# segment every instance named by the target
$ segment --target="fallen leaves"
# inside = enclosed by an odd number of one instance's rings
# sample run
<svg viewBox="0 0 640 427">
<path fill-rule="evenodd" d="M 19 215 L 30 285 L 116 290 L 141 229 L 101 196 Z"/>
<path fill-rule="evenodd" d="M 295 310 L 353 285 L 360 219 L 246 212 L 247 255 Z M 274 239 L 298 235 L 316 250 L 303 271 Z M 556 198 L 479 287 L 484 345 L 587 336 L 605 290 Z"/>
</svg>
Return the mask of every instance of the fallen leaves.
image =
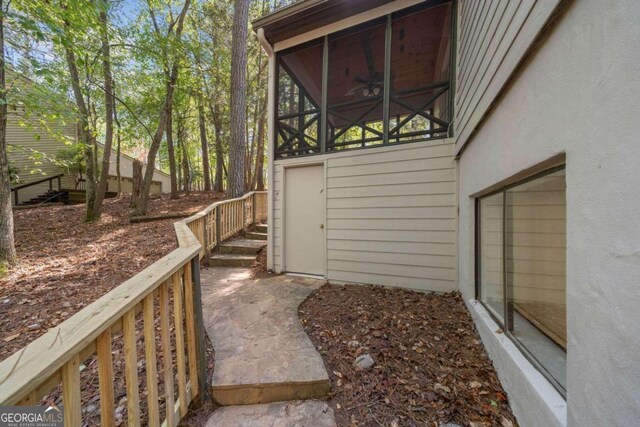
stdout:
<svg viewBox="0 0 640 427">
<path fill-rule="evenodd" d="M 373 286 L 343 286 L 325 285 L 300 307 L 299 314 L 306 331 L 323 358 L 333 384 L 331 402 L 339 426 L 361 426 L 380 425 L 415 426 L 419 425 L 436 426 L 453 423 L 463 426 L 494 426 L 513 427 L 517 424 L 509 408 L 507 397 L 487 356 L 471 319 L 459 294 L 430 294 Z M 352 364 L 360 354 L 371 354 L 376 365 L 368 371 L 358 371 Z"/>
<path fill-rule="evenodd" d="M 20 336 L 20 333 L 12 335 L 11 335 L 3 339 L 4 342 L 8 342 L 12 341 Z"/>
<path fill-rule="evenodd" d="M 129 199 L 105 200 L 103 218 L 98 222 L 86 224 L 83 220 L 84 206 L 55 206 L 15 212 L 16 237 L 20 265 L 0 281 L 0 338 L 4 343 L 0 348 L 0 360 L 5 358 L 68 318 L 175 248 L 174 219 L 138 224 L 129 224 Z M 82 415 L 88 425 L 100 425 L 98 383 L 96 356 L 92 355 L 81 363 Z M 172 201 L 166 196 L 150 201 L 150 214 L 201 210 L 221 196 L 211 193 L 193 193 Z M 126 424 L 126 405 L 122 340 L 120 331 L 113 338 L 114 393 L 118 403 L 114 412 L 116 425 Z M 136 327 L 141 415 L 146 421 L 146 363 L 141 328 L 141 315 L 137 315 Z M 213 370 L 213 348 L 206 338 L 207 365 L 209 378 Z M 62 389 L 58 386 L 45 397 L 45 401 L 60 403 Z M 156 338 L 157 356 L 157 371 L 162 372 L 163 360 L 158 334 Z M 203 425 L 202 418 L 208 414 L 201 412 L 189 415 L 196 421 L 192 425 Z M 164 379 L 159 375 L 159 396 L 163 395 Z M 162 415 L 166 404 L 162 397 L 158 400 Z M 62 340 L 59 329 L 55 340 Z M 172 331 L 171 340 L 176 342 Z"/>
<path fill-rule="evenodd" d="M 129 224 L 129 197 L 105 200 L 102 219 L 91 224 L 83 221 L 84 205 L 53 206 L 14 212 L 14 217 L 19 265 L 0 281 L 0 338 L 5 344 L 0 347 L 0 360 L 4 359 L 63 321 L 93 301 L 111 290 L 175 248 L 175 236 L 172 219 L 148 223 Z M 220 194 L 208 193 L 192 193 L 171 201 L 167 195 L 150 201 L 150 214 L 163 214 L 201 210 L 219 198 Z"/>
</svg>

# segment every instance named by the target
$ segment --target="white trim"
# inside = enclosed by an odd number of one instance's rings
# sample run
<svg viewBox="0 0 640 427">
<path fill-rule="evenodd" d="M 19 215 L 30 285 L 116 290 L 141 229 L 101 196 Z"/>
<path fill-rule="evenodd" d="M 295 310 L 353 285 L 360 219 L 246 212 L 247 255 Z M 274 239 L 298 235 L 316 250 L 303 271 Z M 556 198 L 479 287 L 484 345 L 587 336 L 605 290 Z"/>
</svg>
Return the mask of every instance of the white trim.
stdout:
<svg viewBox="0 0 640 427">
<path fill-rule="evenodd" d="M 294 277 L 299 277 L 317 279 L 326 279 L 325 277 L 318 275 L 307 274 L 299 273 L 293 273 L 287 272 L 283 275 Z"/>
<path fill-rule="evenodd" d="M 333 151 L 307 156 L 276 159 L 274 163 L 281 166 L 305 163 L 312 161 L 319 163 L 329 157 L 333 159 L 374 154 L 397 151 L 421 149 L 427 146 L 434 146 L 445 145 L 454 143 L 453 138 L 440 138 L 430 140 L 415 142 L 408 142 L 400 144 L 392 144 L 384 146 L 374 146 L 341 151 Z"/>
<path fill-rule="evenodd" d="M 274 51 L 277 52 L 324 36 L 333 33 L 349 28 L 380 17 L 396 11 L 410 7 L 425 1 L 426 0 L 398 0 L 352 16 L 330 24 L 279 42 L 274 44 Z"/>
<path fill-rule="evenodd" d="M 476 300 L 471 299 L 465 302 L 475 323 L 484 345 L 497 371 L 500 381 L 508 394 L 510 405 L 521 426 L 534 426 L 565 427 L 567 423 L 567 405 L 566 401 L 543 375 L 531 364 L 517 347 L 502 331 L 500 327 L 491 317 L 483 305 Z"/>
<path fill-rule="evenodd" d="M 267 111 L 267 158 L 268 162 L 267 171 L 267 231 L 267 270 L 273 270 L 275 266 L 274 235 L 275 231 L 274 226 L 274 205 L 273 201 L 274 179 L 275 165 L 274 158 L 274 135 L 273 131 L 275 124 L 274 116 L 275 108 L 275 89 L 276 67 L 275 57 L 273 49 L 264 36 L 264 31 L 261 27 L 257 32 L 258 39 L 262 47 L 268 56 L 268 88 Z"/>
</svg>

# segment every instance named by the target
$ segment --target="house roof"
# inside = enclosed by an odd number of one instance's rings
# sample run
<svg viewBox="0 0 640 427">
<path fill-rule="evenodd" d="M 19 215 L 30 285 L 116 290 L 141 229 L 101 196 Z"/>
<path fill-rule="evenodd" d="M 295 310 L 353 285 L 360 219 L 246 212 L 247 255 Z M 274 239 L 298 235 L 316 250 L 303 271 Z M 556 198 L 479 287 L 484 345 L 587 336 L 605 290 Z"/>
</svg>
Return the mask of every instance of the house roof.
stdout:
<svg viewBox="0 0 640 427">
<path fill-rule="evenodd" d="M 273 44 L 324 26 L 330 23 L 335 22 L 391 2 L 394 0 L 302 0 L 279 9 L 252 22 L 254 31 L 262 28 L 269 43 Z"/>
</svg>

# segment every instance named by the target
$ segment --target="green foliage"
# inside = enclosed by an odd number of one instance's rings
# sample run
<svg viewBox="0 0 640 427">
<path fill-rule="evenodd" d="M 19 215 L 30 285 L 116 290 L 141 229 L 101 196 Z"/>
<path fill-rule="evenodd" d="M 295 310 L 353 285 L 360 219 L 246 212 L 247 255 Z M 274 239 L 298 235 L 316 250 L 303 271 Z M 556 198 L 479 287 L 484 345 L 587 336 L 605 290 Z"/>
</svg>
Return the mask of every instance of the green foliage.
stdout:
<svg viewBox="0 0 640 427">
<path fill-rule="evenodd" d="M 8 265 L 5 261 L 0 261 L 0 279 L 4 278 L 8 273 L 10 269 Z"/>
<path fill-rule="evenodd" d="M 233 0 L 192 0 L 192 6 L 185 22 L 183 37 L 179 40 L 169 30 L 169 24 L 179 13 L 185 0 L 136 0 L 118 1 L 96 0 L 13 0 L 6 15 L 8 55 L 7 61 L 13 74 L 7 77 L 9 113 L 17 117 L 20 124 L 37 135 L 48 135 L 69 145 L 76 142 L 66 140 L 60 129 L 78 121 L 78 113 L 71 89 L 66 50 L 73 52 L 80 77 L 82 95 L 89 105 L 89 126 L 97 142 L 103 141 L 105 131 L 105 108 L 99 12 L 106 12 L 108 16 L 108 30 L 111 48 L 110 62 L 117 101 L 116 105 L 123 152 L 145 157 L 158 122 L 166 90 L 168 66 L 178 60 L 179 72 L 173 108 L 174 145 L 178 164 L 186 152 L 190 168 L 190 174 L 196 184 L 201 186 L 203 177 L 201 144 L 199 138 L 197 102 L 204 99 L 205 126 L 210 148 L 210 162 L 214 170 L 216 161 L 214 146 L 217 138 L 222 142 L 224 162 L 228 151 L 230 98 L 231 30 L 233 15 Z M 263 108 L 267 87 L 267 59 L 252 33 L 248 43 L 247 92 L 247 136 L 253 163 L 257 157 L 255 150 L 259 120 L 266 113 Z M 69 170 L 84 173 L 86 166 L 79 163 L 83 151 L 72 145 L 56 161 Z M 251 20 L 293 0 L 253 0 L 250 9 Z M 167 145 L 162 143 L 156 166 L 168 172 L 169 164 Z M 42 160 L 34 153 L 34 167 Z M 182 128 L 179 132 L 177 124 L 180 119 Z M 262 136 L 266 140 L 266 128 Z"/>
<path fill-rule="evenodd" d="M 15 168 L 11 163 L 9 163 L 8 168 L 10 184 L 14 186 L 20 183 L 19 169 Z"/>
<path fill-rule="evenodd" d="M 68 173 L 77 175 L 81 179 L 86 170 L 86 160 L 84 156 L 83 146 L 80 144 L 74 144 L 69 147 L 56 153 L 56 160 L 61 166 L 65 167 Z"/>
</svg>

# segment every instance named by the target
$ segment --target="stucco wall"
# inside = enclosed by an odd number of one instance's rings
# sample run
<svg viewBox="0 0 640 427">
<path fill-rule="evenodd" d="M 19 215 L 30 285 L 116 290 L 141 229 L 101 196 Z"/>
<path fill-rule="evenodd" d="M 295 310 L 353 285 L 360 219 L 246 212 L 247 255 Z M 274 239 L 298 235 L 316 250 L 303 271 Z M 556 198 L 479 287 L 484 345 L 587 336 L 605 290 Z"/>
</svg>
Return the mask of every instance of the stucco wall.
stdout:
<svg viewBox="0 0 640 427">
<path fill-rule="evenodd" d="M 567 364 L 567 421 L 569 426 L 635 426 L 640 418 L 640 229 L 640 43 L 640 3 L 634 0 L 615 2 L 582 0 L 571 3 L 539 47 L 529 58 L 518 75 L 479 128 L 460 158 L 459 169 L 460 220 L 459 227 L 459 276 L 461 289 L 467 299 L 474 298 L 474 267 L 473 200 L 470 196 L 562 152 L 566 153 L 567 264 L 566 271 L 568 341 Z M 510 397 L 518 408 L 533 407 L 537 397 L 507 385 L 507 391 L 513 391 Z M 498 371 L 506 372 L 504 363 L 494 357 Z"/>
</svg>

